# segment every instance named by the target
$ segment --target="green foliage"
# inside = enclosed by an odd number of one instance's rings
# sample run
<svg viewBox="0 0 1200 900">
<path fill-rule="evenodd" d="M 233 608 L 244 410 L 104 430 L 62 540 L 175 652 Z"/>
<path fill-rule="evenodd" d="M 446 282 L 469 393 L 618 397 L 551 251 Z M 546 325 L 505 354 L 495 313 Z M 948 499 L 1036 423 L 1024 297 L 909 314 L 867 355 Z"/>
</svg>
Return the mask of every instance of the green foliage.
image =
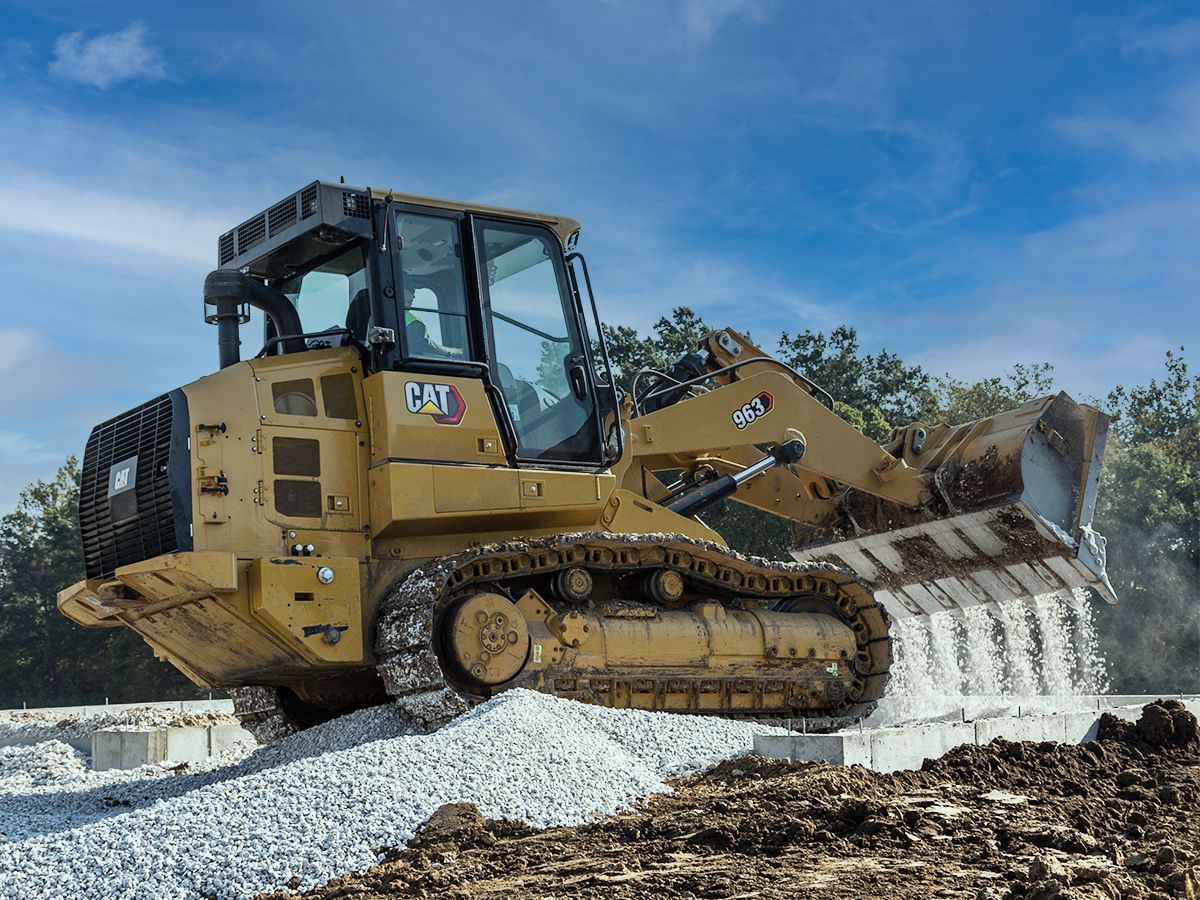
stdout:
<svg viewBox="0 0 1200 900">
<path fill-rule="evenodd" d="M 896 355 L 883 350 L 876 354 L 862 353 L 855 328 L 842 325 L 833 329 L 829 334 L 809 331 L 793 336 L 783 332 L 779 340 L 780 359 L 828 391 L 836 401 L 835 410 L 867 435 L 880 442 L 887 440 L 894 425 L 903 425 L 916 420 L 927 405 L 931 378 L 920 366 L 907 365 Z"/>
<path fill-rule="evenodd" d="M 1101 642 L 1113 669 L 1114 681 L 1128 691 L 1200 690 L 1200 375 L 1190 375 L 1181 348 L 1179 354 L 1166 353 L 1166 377 L 1129 389 L 1119 386 L 1108 395 L 1107 408 L 1118 415 L 1110 434 L 1096 512 L 1097 528 L 1108 538 L 1109 574 L 1120 602 L 1099 612 Z"/>
<path fill-rule="evenodd" d="M 628 393 L 631 389 L 634 376 L 644 368 L 665 369 L 680 357 L 696 349 L 701 339 L 712 330 L 690 308 L 678 307 L 672 310 L 671 318 L 660 317 L 653 327 L 653 335 L 641 336 L 634 327 L 602 325 L 616 382 L 620 389 Z"/>
<path fill-rule="evenodd" d="M 0 647 L 0 708 L 95 703 L 201 697 L 200 691 L 169 665 L 157 661 L 141 638 L 127 629 L 84 629 L 62 616 L 56 608 L 56 592 L 82 579 L 83 568 L 77 518 L 79 470 L 75 458 L 70 458 L 51 482 L 37 482 L 24 489 L 16 510 L 0 519 Z"/>
<path fill-rule="evenodd" d="M 1016 364 L 1006 375 L 988 377 L 974 383 L 966 383 L 947 375 L 934 379 L 928 394 L 927 405 L 918 418 L 930 424 L 942 423 L 959 424 L 975 421 L 1015 408 L 1028 401 L 1054 392 L 1053 367 L 1048 363 L 1030 365 Z"/>
<path fill-rule="evenodd" d="M 541 344 L 540 357 L 538 367 L 538 385 L 556 397 L 564 397 L 568 391 L 566 368 L 564 362 L 563 344 L 543 339 Z"/>
</svg>

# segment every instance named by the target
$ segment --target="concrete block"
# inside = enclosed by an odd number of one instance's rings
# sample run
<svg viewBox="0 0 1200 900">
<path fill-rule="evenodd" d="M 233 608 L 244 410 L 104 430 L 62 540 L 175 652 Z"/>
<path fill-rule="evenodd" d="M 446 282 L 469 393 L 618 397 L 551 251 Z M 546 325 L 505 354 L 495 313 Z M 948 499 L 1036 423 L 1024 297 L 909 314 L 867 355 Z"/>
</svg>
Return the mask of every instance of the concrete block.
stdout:
<svg viewBox="0 0 1200 900">
<path fill-rule="evenodd" d="M 1062 718 L 1064 729 L 1064 742 L 1077 744 L 1093 741 L 1097 738 L 1100 713 L 1094 711 L 1063 714 Z"/>
<path fill-rule="evenodd" d="M 813 762 L 824 762 L 846 765 L 858 764 L 871 767 L 871 736 L 869 732 L 847 732 L 831 734 L 820 734 L 754 735 L 754 754 L 771 758 Z"/>
<path fill-rule="evenodd" d="M 166 759 L 179 762 L 188 761 L 199 761 L 205 759 L 209 756 L 209 739 L 207 727 L 172 727 L 164 730 L 166 737 Z"/>
<path fill-rule="evenodd" d="M 254 737 L 240 725 L 232 723 L 212 726 L 208 729 L 209 739 L 209 755 L 215 756 L 220 754 L 234 745 L 244 743 L 255 744 Z"/>
<path fill-rule="evenodd" d="M 982 719 L 974 721 L 975 733 L 975 744 L 984 745 L 999 737 L 1015 742 L 1024 741 L 1041 742 L 1046 741 L 1063 742 L 1065 738 L 1064 714 L 1048 714 L 1017 717 L 1002 717 Z"/>
<path fill-rule="evenodd" d="M 95 732 L 91 735 L 91 750 L 92 768 L 97 771 L 103 771 L 121 768 L 121 732 L 103 730 Z"/>
<path fill-rule="evenodd" d="M 151 729 L 134 731 L 107 729 L 93 732 L 91 745 L 93 769 L 100 771 L 111 769 L 132 769 L 144 765 L 162 762 L 166 758 L 167 740 L 165 730 Z"/>
<path fill-rule="evenodd" d="M 871 768 L 877 771 L 886 772 L 909 769 L 919 769 L 925 760 L 940 757 L 954 747 L 975 742 L 975 728 L 972 722 L 960 722 L 913 726 L 893 729 L 881 729 L 870 733 L 871 751 Z"/>
</svg>

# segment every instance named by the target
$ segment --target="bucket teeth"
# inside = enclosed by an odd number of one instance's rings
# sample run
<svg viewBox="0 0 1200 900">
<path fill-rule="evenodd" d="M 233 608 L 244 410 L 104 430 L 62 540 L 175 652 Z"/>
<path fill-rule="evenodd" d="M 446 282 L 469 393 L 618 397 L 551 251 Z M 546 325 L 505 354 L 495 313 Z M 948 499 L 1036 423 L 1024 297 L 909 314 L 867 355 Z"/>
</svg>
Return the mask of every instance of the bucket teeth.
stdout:
<svg viewBox="0 0 1200 900">
<path fill-rule="evenodd" d="M 1110 602 L 1116 601 L 1102 564 L 1087 546 L 1076 546 L 1049 528 L 1022 501 L 1017 503 L 822 546 L 809 551 L 794 551 L 798 559 L 827 562 L 848 568 L 875 586 L 876 596 L 894 618 L 921 615 L 1028 598 L 1064 589 L 1089 586 Z"/>
</svg>

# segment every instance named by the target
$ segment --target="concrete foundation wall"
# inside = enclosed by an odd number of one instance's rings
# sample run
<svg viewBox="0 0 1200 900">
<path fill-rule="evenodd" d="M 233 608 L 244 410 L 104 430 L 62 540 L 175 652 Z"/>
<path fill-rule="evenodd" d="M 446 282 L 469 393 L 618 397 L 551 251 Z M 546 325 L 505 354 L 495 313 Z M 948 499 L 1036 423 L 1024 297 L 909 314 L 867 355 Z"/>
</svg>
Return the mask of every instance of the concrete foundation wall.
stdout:
<svg viewBox="0 0 1200 900">
<path fill-rule="evenodd" d="M 973 722 L 959 722 L 924 725 L 893 729 L 878 729 L 871 732 L 871 760 L 870 767 L 880 771 L 894 771 L 904 769 L 918 769 L 926 759 L 937 758 L 955 747 L 976 742 Z"/>
<path fill-rule="evenodd" d="M 90 743 L 93 770 L 137 768 L 142 765 L 168 762 L 198 762 L 221 753 L 238 743 L 253 743 L 253 737 L 238 724 L 226 724 L 204 727 L 177 727 L 131 730 L 105 729 L 92 733 Z"/>
<path fill-rule="evenodd" d="M 795 734 L 754 736 L 754 754 L 772 758 L 862 765 L 883 772 L 920 768 L 926 759 L 938 758 L 955 747 L 965 744 L 986 744 L 998 738 L 1015 741 L 1082 743 L 1096 739 L 1100 715 L 1107 713 L 1130 722 L 1136 721 L 1144 705 L 1159 697 L 1117 697 L 1132 700 L 1137 704 L 1078 712 L 992 717 L 964 722 L 947 722 L 849 731 L 833 734 L 813 735 Z M 1181 700 L 1189 710 L 1200 718 L 1200 697 Z"/>
</svg>

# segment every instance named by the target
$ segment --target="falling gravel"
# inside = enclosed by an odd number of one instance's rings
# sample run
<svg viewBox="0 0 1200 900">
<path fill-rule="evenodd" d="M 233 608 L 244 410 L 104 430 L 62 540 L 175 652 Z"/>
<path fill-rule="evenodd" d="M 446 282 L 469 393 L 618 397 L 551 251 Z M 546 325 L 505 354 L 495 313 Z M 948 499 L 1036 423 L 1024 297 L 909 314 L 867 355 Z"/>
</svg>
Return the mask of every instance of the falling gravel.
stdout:
<svg viewBox="0 0 1200 900">
<path fill-rule="evenodd" d="M 53 816 L 41 816 L 40 832 L 0 845 L 0 896 L 20 898 L 113 898 L 240 898 L 278 887 L 310 887 L 377 862 L 385 849 L 403 846 L 426 819 L 443 804 L 467 800 L 489 817 L 516 819 L 538 827 L 579 824 L 617 812 L 647 795 L 667 791 L 666 780 L 702 770 L 750 750 L 753 734 L 774 730 L 758 723 L 598 708 L 527 691 L 513 691 L 494 698 L 431 735 L 414 735 L 392 706 L 358 712 L 267 747 L 238 762 L 185 776 L 140 778 L 79 791 L 101 809 L 93 820 L 54 828 Z M 49 797 L 0 795 L 0 821 L 10 800 L 45 800 Z"/>
</svg>

